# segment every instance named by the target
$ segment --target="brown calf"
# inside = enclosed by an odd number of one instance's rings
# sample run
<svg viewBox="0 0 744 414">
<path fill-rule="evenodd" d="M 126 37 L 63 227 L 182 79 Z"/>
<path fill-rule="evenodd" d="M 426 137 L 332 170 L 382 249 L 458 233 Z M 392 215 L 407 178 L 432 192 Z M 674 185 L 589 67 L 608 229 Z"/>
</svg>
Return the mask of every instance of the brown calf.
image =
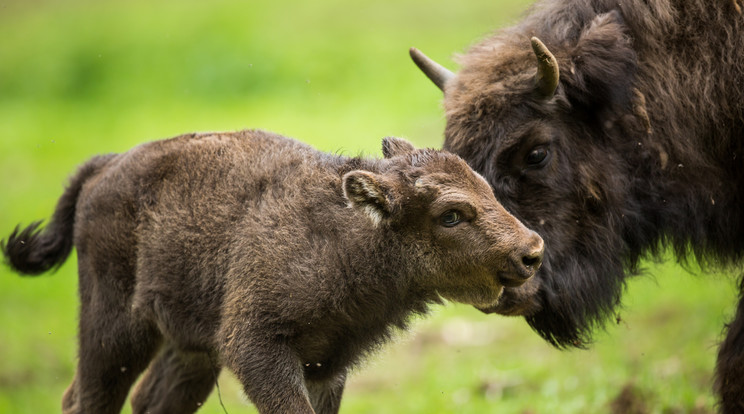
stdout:
<svg viewBox="0 0 744 414">
<path fill-rule="evenodd" d="M 36 222 L 21 232 L 17 229 L 2 246 L 9 263 L 20 273 L 38 274 L 64 262 L 74 244 L 78 252 L 81 304 L 78 371 L 62 402 L 64 413 L 118 413 L 139 374 L 149 368 L 131 396 L 134 413 L 195 413 L 212 389 L 223 365 L 233 371 L 260 413 L 337 413 L 347 372 L 356 361 L 385 342 L 394 327 L 405 328 L 409 316 L 444 298 L 485 308 L 495 306 L 505 286 L 518 286 L 532 277 L 542 262 L 543 240 L 520 223 L 497 202 L 487 182 L 455 155 L 435 150 L 416 150 L 406 141 L 387 137 L 383 142 L 384 159 L 351 158 L 322 153 L 296 141 L 258 130 L 233 133 L 195 134 L 145 144 L 123 154 L 96 157 L 84 164 L 60 199 L 51 222 L 40 232 Z"/>
</svg>

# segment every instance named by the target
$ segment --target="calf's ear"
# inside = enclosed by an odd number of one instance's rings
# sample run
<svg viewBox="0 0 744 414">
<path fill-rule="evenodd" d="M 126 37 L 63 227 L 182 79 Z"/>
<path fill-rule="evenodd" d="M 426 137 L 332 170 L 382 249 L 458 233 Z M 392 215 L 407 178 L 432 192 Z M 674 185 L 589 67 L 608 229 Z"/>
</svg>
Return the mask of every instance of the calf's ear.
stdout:
<svg viewBox="0 0 744 414">
<path fill-rule="evenodd" d="M 390 215 L 391 209 L 391 204 L 387 194 L 389 191 L 379 175 L 366 171 L 356 170 L 348 173 L 343 176 L 343 191 L 351 207 L 361 209 L 372 221 L 377 226 Z"/>
<path fill-rule="evenodd" d="M 415 147 L 411 143 L 404 139 L 395 137 L 385 137 L 382 142 L 382 151 L 385 158 L 390 158 L 395 156 L 404 155 L 411 152 L 415 151 Z"/>
</svg>

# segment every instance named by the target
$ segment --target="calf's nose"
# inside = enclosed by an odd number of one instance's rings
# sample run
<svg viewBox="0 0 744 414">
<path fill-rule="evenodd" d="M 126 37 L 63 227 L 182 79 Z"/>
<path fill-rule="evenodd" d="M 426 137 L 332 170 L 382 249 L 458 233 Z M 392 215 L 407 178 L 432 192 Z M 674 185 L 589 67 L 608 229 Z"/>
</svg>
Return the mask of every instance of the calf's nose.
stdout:
<svg viewBox="0 0 744 414">
<path fill-rule="evenodd" d="M 542 263 L 544 252 L 544 243 L 541 237 L 531 230 L 526 242 L 521 247 L 514 250 L 510 257 L 512 272 L 508 272 L 501 275 L 501 282 L 504 286 L 513 287 L 519 286 L 535 275 Z"/>
</svg>

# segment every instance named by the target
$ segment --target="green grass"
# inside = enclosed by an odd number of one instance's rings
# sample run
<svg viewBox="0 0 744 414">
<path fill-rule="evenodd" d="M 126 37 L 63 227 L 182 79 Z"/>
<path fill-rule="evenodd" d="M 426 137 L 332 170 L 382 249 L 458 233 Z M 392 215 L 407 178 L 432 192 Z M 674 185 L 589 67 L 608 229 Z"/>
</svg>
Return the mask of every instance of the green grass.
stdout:
<svg viewBox="0 0 744 414">
<path fill-rule="evenodd" d="M 528 5 L 528 0 L 447 2 L 440 0 L 401 0 L 358 3 L 338 0 L 250 2 L 177 0 L 96 2 L 88 0 L 25 2 L 17 1 L 0 4 L 0 230 L 4 236 L 17 224 L 48 217 L 67 178 L 75 166 L 94 154 L 126 150 L 142 142 L 193 131 L 264 128 L 295 137 L 324 150 L 378 155 L 382 136 L 402 135 L 420 146 L 440 146 L 444 124 L 439 93 L 408 60 L 407 49 L 414 45 L 455 70 L 450 58 L 494 28 L 513 22 Z M 692 277 L 675 265 L 649 266 L 654 277 L 637 278 L 629 286 L 620 323 L 611 325 L 590 351 L 554 351 L 531 331 L 522 319 L 483 315 L 466 306 L 441 306 L 353 373 L 341 409 L 347 413 L 610 413 L 612 401 L 625 389 L 651 413 L 711 412 L 711 377 L 721 328 L 731 315 L 735 295 L 732 282 L 724 276 Z M 76 360 L 76 264 L 73 257 L 54 275 L 23 279 L 1 267 L 0 271 L 0 413 L 58 413 L 60 397 L 72 377 Z M 219 379 L 224 406 L 230 414 L 254 412 L 229 372 Z M 222 413 L 216 392 L 201 412 Z"/>
</svg>

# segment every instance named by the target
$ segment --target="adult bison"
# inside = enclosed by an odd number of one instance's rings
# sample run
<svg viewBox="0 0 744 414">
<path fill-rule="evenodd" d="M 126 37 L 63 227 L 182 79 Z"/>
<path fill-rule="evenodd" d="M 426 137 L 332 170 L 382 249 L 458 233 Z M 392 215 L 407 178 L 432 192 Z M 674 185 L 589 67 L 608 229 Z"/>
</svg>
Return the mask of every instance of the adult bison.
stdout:
<svg viewBox="0 0 744 414">
<path fill-rule="evenodd" d="M 720 267 L 741 265 L 744 247 L 744 29 L 740 0 L 546 0 L 538 2 L 521 23 L 496 33 L 476 45 L 460 58 L 461 70 L 455 75 L 412 48 L 412 57 L 432 81 L 443 90 L 447 121 L 444 147 L 462 156 L 491 183 L 497 197 L 513 214 L 542 235 L 547 246 L 543 269 L 533 280 L 518 288 L 508 288 L 499 304 L 484 311 L 524 316 L 533 329 L 556 347 L 582 346 L 591 339 L 591 333 L 614 314 L 627 276 L 637 273 L 640 260 L 672 248 L 680 260 L 692 255 L 706 265 Z M 744 412 L 744 300 L 742 296 L 719 351 L 715 386 L 724 413 Z"/>
</svg>

